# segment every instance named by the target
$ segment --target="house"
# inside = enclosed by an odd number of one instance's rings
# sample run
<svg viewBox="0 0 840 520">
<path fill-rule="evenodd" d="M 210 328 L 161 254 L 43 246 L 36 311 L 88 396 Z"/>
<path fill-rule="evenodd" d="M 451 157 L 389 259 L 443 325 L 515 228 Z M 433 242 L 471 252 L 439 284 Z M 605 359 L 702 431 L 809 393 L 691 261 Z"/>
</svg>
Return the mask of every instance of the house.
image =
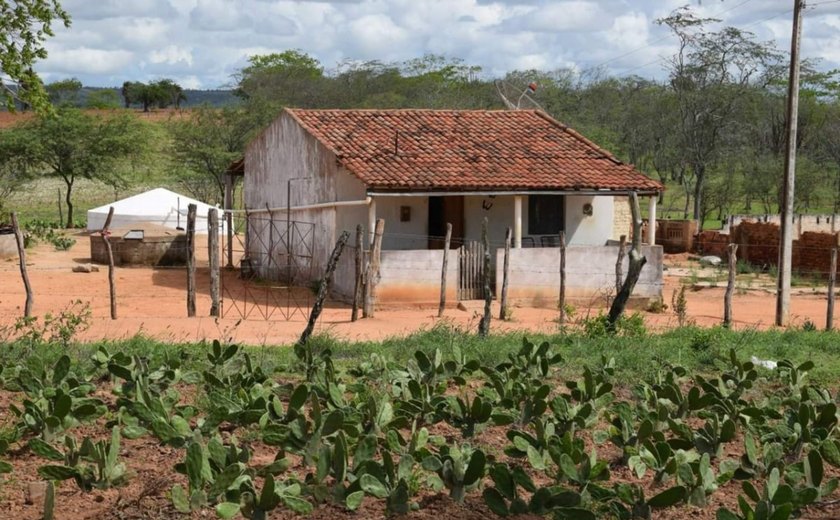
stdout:
<svg viewBox="0 0 840 520">
<path fill-rule="evenodd" d="M 407 303 L 437 301 L 439 290 L 443 241 L 447 223 L 452 224 L 452 247 L 462 250 L 461 261 L 449 262 L 452 300 L 467 293 L 461 290 L 478 263 L 464 256 L 480 238 L 482 222 L 487 217 L 494 264 L 500 263 L 507 227 L 512 229 L 510 296 L 514 299 L 550 304 L 557 294 L 558 232 L 564 230 L 567 242 L 568 295 L 572 298 L 589 299 L 615 283 L 616 241 L 631 230 L 628 193 L 649 197 L 649 229 L 655 230 L 656 199 L 664 187 L 541 111 L 375 110 L 323 110 L 285 109 L 274 122 L 248 145 L 244 158 L 244 204 L 253 218 L 269 213 L 276 218 L 313 223 L 315 232 L 311 251 L 313 279 L 319 278 L 339 233 L 364 226 L 368 245 L 376 219 L 385 219 L 379 299 Z M 646 298 L 661 298 L 661 248 L 645 246 L 649 262 L 635 293 Z M 268 242 L 283 242 L 264 226 L 251 225 L 248 249 L 252 259 L 259 258 Z M 336 275 L 335 290 L 339 296 L 353 293 L 352 255 L 347 255 Z"/>
</svg>

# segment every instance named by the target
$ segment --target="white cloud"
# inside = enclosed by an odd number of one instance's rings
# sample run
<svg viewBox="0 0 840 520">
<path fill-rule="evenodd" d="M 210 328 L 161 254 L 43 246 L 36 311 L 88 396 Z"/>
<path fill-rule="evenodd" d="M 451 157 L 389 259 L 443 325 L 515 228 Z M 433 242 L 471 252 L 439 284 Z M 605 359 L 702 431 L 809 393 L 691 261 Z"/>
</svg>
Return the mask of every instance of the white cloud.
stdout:
<svg viewBox="0 0 840 520">
<path fill-rule="evenodd" d="M 229 0 L 199 0 L 194 9 L 190 12 L 189 23 L 190 28 L 201 31 L 234 31 L 238 29 L 247 29 L 251 24 L 251 19 L 245 12 L 241 5 Z"/>
<path fill-rule="evenodd" d="M 790 0 L 739 1 L 651 0 L 66 0 L 61 2 L 74 19 L 71 28 L 56 27 L 56 36 L 48 41 L 49 58 L 36 67 L 49 78 L 77 76 L 87 85 L 115 85 L 126 81 L 169 77 L 184 84 L 212 88 L 231 84 L 231 75 L 244 65 L 249 54 L 275 52 L 296 48 L 315 56 L 330 71 L 341 60 L 403 61 L 432 52 L 482 66 L 486 74 L 500 75 L 512 69 L 569 67 L 583 69 L 606 62 L 611 72 L 621 74 L 627 71 L 649 77 L 665 77 L 658 57 L 673 54 L 676 44 L 665 28 L 654 24 L 654 20 L 689 2 L 702 15 L 722 18 L 725 22 L 755 32 L 760 39 L 773 39 L 785 51 L 790 37 Z M 803 58 L 822 58 L 821 68 L 840 68 L 840 3 L 819 5 L 807 12 L 804 28 Z"/>
<path fill-rule="evenodd" d="M 96 74 L 108 74 L 116 72 L 131 64 L 133 60 L 133 52 L 126 50 L 108 50 L 84 48 L 50 50 L 49 66 L 44 69 L 51 72 L 59 72 L 73 75 Z"/>
<path fill-rule="evenodd" d="M 185 48 L 180 48 L 174 45 L 170 45 L 162 49 L 152 51 L 149 56 L 149 61 L 154 64 L 164 63 L 169 64 L 174 64 L 180 62 L 182 62 L 190 67 L 193 63 L 192 53 L 191 49 Z"/>
</svg>

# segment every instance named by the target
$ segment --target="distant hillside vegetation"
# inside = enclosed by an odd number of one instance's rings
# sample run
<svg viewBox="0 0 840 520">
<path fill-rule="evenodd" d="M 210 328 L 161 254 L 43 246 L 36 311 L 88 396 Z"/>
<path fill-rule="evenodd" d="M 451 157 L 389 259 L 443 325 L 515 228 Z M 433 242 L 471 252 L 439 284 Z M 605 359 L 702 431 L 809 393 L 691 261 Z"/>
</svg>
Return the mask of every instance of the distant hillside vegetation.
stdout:
<svg viewBox="0 0 840 520">
<path fill-rule="evenodd" d="M 184 89 L 184 93 L 186 100 L 181 102 L 181 107 L 183 108 L 199 106 L 205 104 L 212 106 L 219 107 L 231 105 L 239 103 L 240 99 L 235 95 L 233 90 L 215 89 L 217 90 L 202 90 Z M 122 99 L 120 88 L 84 87 L 78 92 L 78 105 L 83 106 L 87 106 L 87 97 L 92 93 L 97 92 L 112 91 L 121 105 Z"/>
</svg>

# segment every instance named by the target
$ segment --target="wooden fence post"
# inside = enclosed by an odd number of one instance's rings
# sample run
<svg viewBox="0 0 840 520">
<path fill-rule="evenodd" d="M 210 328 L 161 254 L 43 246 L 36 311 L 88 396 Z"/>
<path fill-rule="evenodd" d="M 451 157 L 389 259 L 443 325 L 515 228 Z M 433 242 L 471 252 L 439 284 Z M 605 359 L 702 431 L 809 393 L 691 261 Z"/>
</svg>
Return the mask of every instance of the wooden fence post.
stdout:
<svg viewBox="0 0 840 520">
<path fill-rule="evenodd" d="M 441 281 L 440 300 L 438 312 L 438 318 L 442 317 L 444 313 L 446 302 L 446 280 L 448 268 L 448 260 L 451 241 L 452 227 L 451 223 L 446 223 L 446 233 L 444 243 L 442 268 L 441 277 Z"/>
<path fill-rule="evenodd" d="M 363 227 L 360 223 L 356 228 L 356 232 L 355 245 L 356 249 L 355 254 L 355 283 L 352 306 L 351 321 L 354 322 L 358 320 L 358 314 L 360 302 L 363 293 L 364 269 L 364 255 L 363 240 L 364 234 Z"/>
<path fill-rule="evenodd" d="M 116 289 L 115 288 L 115 274 L 113 250 L 110 241 L 110 232 L 109 228 L 111 223 L 114 211 L 113 205 L 111 206 L 104 225 L 100 233 L 105 245 L 108 257 L 108 263 L 109 267 L 108 274 L 109 285 L 110 305 L 110 313 L 113 320 L 117 319 Z"/>
<path fill-rule="evenodd" d="M 189 203 L 187 217 L 187 310 L 188 317 L 194 317 L 196 313 L 195 292 L 195 229 L 197 206 Z"/>
<path fill-rule="evenodd" d="M 489 334 L 491 319 L 491 308 L 492 296 L 490 288 L 490 250 L 488 234 L 488 217 L 483 218 L 482 231 L 483 261 L 483 273 L 482 273 L 484 297 L 485 303 L 483 316 L 479 324 L 479 328 L 478 332 L 481 337 L 485 337 Z"/>
<path fill-rule="evenodd" d="M 731 327 L 732 319 L 732 298 L 735 286 L 737 270 L 737 258 L 736 253 L 738 248 L 738 244 L 728 244 L 728 281 L 724 299 L 724 311 L 723 326 L 728 328 Z"/>
<path fill-rule="evenodd" d="M 838 248 L 836 247 L 831 249 L 830 269 L 828 283 L 828 302 L 826 318 L 826 330 L 833 330 L 833 321 L 835 298 L 835 292 L 836 274 L 837 266 Z"/>
<path fill-rule="evenodd" d="M 306 327 L 303 332 L 298 342 L 299 345 L 305 345 L 314 330 L 318 318 L 322 312 L 324 301 L 326 300 L 331 282 L 339 259 L 348 240 L 350 235 L 347 231 L 343 231 L 333 250 L 329 259 L 323 279 L 321 281 L 316 299 Z"/>
<path fill-rule="evenodd" d="M 642 222 L 637 193 L 631 191 L 629 199 L 633 224 L 633 233 L 631 247 L 628 255 L 629 261 L 628 272 L 620 290 L 614 299 L 608 314 L 607 327 L 610 332 L 615 332 L 616 324 L 623 313 L 629 299 L 634 289 L 643 268 L 647 261 L 641 251 L 641 234 Z"/>
<path fill-rule="evenodd" d="M 565 231 L 560 231 L 558 235 L 560 262 L 559 269 L 560 279 L 560 283 L 558 301 L 558 305 L 560 313 L 559 319 L 559 323 L 561 326 L 565 324 L 566 314 L 565 294 L 566 292 L 566 244 Z"/>
<path fill-rule="evenodd" d="M 25 290 L 26 296 L 24 311 L 24 317 L 31 317 L 32 309 L 34 302 L 34 298 L 26 267 L 26 257 L 24 239 L 18 223 L 16 212 L 11 212 L 11 218 L 13 229 L 15 235 L 19 258 L 20 270 Z"/>
<path fill-rule="evenodd" d="M 211 299 L 210 316 L 220 317 L 220 278 L 219 223 L 218 212 L 216 208 L 210 208 L 208 212 L 208 247 L 209 259 L 210 281 L 210 293 Z"/>
<path fill-rule="evenodd" d="M 626 235 L 621 235 L 619 242 L 619 248 L 618 255 L 615 268 L 615 273 L 616 279 L 615 286 L 616 296 L 620 290 L 623 283 L 623 262 L 625 254 L 626 239 Z"/>
<path fill-rule="evenodd" d="M 376 294 L 377 286 L 380 276 L 381 246 L 385 223 L 383 219 L 378 219 L 376 222 L 374 236 L 371 253 L 371 257 L 368 263 L 365 288 L 365 301 L 363 311 L 363 318 L 373 318 L 375 314 Z"/>
<path fill-rule="evenodd" d="M 509 280 L 509 267 L 511 243 L 512 231 L 509 226 L 506 231 L 503 267 L 503 280 L 500 298 L 500 310 L 499 319 L 504 320 L 508 319 L 507 297 Z"/>
</svg>

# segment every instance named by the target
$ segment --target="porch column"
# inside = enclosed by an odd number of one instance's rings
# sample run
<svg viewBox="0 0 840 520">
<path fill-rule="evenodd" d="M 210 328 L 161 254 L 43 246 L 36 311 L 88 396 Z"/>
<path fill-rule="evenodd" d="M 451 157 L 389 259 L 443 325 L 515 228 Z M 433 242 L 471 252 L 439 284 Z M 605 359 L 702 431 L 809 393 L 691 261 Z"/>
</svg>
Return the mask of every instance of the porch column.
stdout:
<svg viewBox="0 0 840 520">
<path fill-rule="evenodd" d="M 514 248 L 521 248 L 522 240 L 522 196 L 516 195 L 514 198 Z"/>
<path fill-rule="evenodd" d="M 649 241 L 650 245 L 655 245 L 656 231 L 656 211 L 658 199 L 658 195 L 652 195 L 649 199 L 649 220 L 648 227 Z"/>
<path fill-rule="evenodd" d="M 370 203 L 368 206 L 368 232 L 369 242 L 368 240 L 369 247 L 372 247 L 374 237 L 376 222 L 376 199 L 372 197 Z"/>
</svg>

